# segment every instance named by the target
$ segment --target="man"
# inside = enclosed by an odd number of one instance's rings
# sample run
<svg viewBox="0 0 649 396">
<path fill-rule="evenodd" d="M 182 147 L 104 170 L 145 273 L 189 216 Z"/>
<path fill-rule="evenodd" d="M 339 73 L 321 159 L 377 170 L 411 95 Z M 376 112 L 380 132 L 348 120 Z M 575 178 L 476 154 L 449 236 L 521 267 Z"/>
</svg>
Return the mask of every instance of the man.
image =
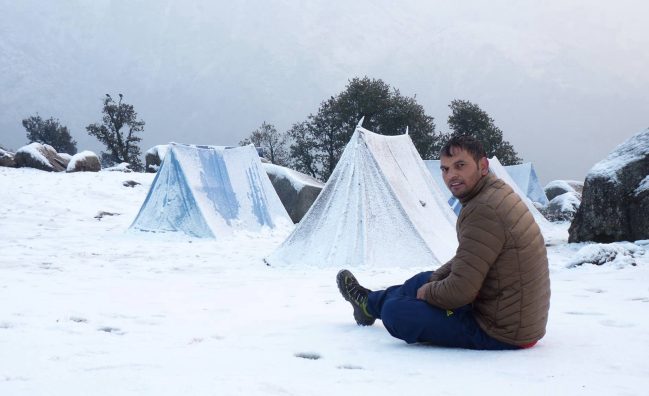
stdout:
<svg viewBox="0 0 649 396">
<path fill-rule="evenodd" d="M 361 286 L 348 269 L 338 272 L 337 282 L 341 295 L 353 305 L 355 321 L 360 325 L 371 325 L 380 318 L 390 334 L 409 343 L 428 343 L 440 346 L 494 350 L 529 348 L 544 336 L 548 317 L 550 288 L 547 254 L 540 230 L 528 208 L 512 188 L 489 172 L 488 160 L 480 142 L 468 135 L 451 138 L 440 153 L 443 178 L 451 193 L 460 200 L 463 206 L 458 218 L 456 228 L 459 243 L 455 256 L 436 271 L 417 274 L 403 284 L 378 291 L 372 291 Z"/>
</svg>

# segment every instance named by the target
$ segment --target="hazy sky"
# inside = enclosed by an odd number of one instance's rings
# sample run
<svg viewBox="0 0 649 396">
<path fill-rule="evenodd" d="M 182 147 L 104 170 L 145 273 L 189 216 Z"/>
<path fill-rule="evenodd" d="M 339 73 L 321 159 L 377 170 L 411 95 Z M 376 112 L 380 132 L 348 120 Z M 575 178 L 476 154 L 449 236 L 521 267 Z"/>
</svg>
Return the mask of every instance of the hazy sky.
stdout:
<svg viewBox="0 0 649 396">
<path fill-rule="evenodd" d="M 85 0 L 68 1 L 0 0 L 0 144 L 15 149 L 27 143 L 20 120 L 37 112 L 45 118 L 53 116 L 69 127 L 80 148 L 100 152 L 104 147 L 86 134 L 85 126 L 100 120 L 101 102 L 105 93 L 122 93 L 146 122 L 141 149 L 171 141 L 224 145 L 235 144 L 264 121 L 275 124 L 281 132 L 315 112 L 321 101 L 340 92 L 353 76 L 379 78 L 417 100 L 436 121 L 438 130 L 447 131 L 448 104 L 455 98 L 470 100 L 488 112 L 525 161 L 533 161 L 543 184 L 554 179 L 583 179 L 590 167 L 628 137 L 649 126 L 649 2 L 641 0 L 593 1 L 301 1 Z"/>
</svg>

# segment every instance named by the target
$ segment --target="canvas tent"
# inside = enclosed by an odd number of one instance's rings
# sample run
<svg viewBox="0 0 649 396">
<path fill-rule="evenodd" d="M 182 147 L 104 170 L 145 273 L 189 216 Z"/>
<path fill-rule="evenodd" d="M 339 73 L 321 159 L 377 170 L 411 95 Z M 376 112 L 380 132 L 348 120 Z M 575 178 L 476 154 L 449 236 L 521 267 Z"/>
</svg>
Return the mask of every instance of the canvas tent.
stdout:
<svg viewBox="0 0 649 396">
<path fill-rule="evenodd" d="M 156 232 L 177 231 L 196 237 L 207 238 L 217 238 L 228 235 L 237 230 L 258 230 L 293 224 L 271 184 L 254 147 L 250 145 L 241 147 L 231 148 L 212 146 L 200 146 L 171 143 L 138 215 L 131 226 L 131 229 Z"/>
<path fill-rule="evenodd" d="M 429 268 L 436 264 L 442 264 L 454 255 L 457 244 L 455 228 L 455 217 L 441 192 L 432 179 L 408 135 L 386 136 L 376 134 L 358 126 L 328 182 L 308 212 L 284 243 L 265 260 L 272 265 L 307 265 L 339 268 L 364 266 L 369 267 L 400 267 L 421 266 Z"/>
<path fill-rule="evenodd" d="M 543 205 L 547 205 L 549 202 L 546 196 L 543 188 L 540 184 L 539 180 L 532 163 L 530 162 L 517 165 L 504 166 L 505 169 L 518 186 L 533 202 L 537 202 Z"/>
</svg>

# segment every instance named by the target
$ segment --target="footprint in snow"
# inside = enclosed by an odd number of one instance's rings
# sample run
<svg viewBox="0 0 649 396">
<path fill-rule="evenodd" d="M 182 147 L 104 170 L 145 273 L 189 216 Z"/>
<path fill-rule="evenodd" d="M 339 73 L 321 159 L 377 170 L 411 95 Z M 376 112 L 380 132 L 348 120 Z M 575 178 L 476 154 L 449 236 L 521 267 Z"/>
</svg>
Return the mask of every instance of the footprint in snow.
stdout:
<svg viewBox="0 0 649 396">
<path fill-rule="evenodd" d="M 317 353 L 313 352 L 300 352 L 293 355 L 296 357 L 311 360 L 317 360 L 321 359 L 321 355 Z"/>
<path fill-rule="evenodd" d="M 107 326 L 103 326 L 105 327 L 101 327 L 97 330 L 102 331 L 108 333 L 119 335 L 123 335 L 125 333 L 118 328 Z"/>
<path fill-rule="evenodd" d="M 338 369 L 353 370 L 362 370 L 365 369 L 361 366 L 350 364 L 345 364 L 337 367 Z"/>
<path fill-rule="evenodd" d="M 71 321 L 78 323 L 86 323 L 89 321 L 86 318 L 74 316 L 72 316 L 68 319 Z"/>
</svg>

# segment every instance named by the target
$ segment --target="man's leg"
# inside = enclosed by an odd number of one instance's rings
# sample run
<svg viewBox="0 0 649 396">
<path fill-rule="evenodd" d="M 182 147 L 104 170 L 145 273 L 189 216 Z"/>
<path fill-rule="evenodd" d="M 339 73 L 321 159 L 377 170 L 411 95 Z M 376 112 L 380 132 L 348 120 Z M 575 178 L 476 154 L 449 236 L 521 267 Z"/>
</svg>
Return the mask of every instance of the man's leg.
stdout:
<svg viewBox="0 0 649 396">
<path fill-rule="evenodd" d="M 429 281 L 432 271 L 428 271 L 419 273 L 406 281 L 401 285 L 392 286 L 384 290 L 374 291 L 369 293 L 368 298 L 367 311 L 373 316 L 377 318 L 382 318 L 382 310 L 385 303 L 392 298 L 406 296 L 416 298 L 416 294 L 419 287 L 420 287 Z"/>
<path fill-rule="evenodd" d="M 503 343 L 488 336 L 479 326 L 473 317 L 472 310 L 469 305 L 453 310 L 446 310 L 435 307 L 422 300 L 407 296 L 397 296 L 384 302 L 381 313 L 383 324 L 391 335 L 410 343 L 428 343 L 441 346 L 474 349 L 501 350 L 508 349 L 518 349 L 518 347 Z"/>
</svg>

